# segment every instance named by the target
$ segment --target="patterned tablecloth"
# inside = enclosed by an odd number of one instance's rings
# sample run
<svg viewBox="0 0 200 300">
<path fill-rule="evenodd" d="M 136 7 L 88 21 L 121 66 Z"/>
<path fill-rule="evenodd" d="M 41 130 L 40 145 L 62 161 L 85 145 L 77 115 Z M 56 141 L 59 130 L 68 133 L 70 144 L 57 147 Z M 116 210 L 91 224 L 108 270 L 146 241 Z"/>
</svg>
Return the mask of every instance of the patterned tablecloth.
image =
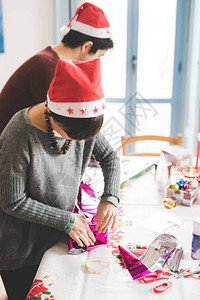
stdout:
<svg viewBox="0 0 200 300">
<path fill-rule="evenodd" d="M 179 268 L 199 268 L 200 261 L 191 259 L 192 220 L 200 215 L 200 204 L 198 200 L 192 207 L 178 206 L 171 210 L 167 210 L 163 205 L 163 194 L 157 189 L 152 169 L 130 183 L 121 190 L 121 203 L 119 209 L 118 221 L 114 230 L 109 232 L 109 239 L 107 244 L 91 251 L 83 253 L 79 255 L 72 255 L 68 254 L 67 238 L 60 241 L 46 252 L 44 255 L 32 286 L 27 298 L 29 300 L 35 299 L 48 300 L 87 300 L 91 299 L 98 300 L 122 300 L 125 296 L 125 299 L 155 299 L 160 296 L 163 299 L 187 300 L 189 297 L 194 300 L 200 299 L 200 286 L 199 277 L 182 278 L 174 281 L 171 288 L 159 296 L 153 292 L 154 283 L 143 284 L 141 279 L 133 280 L 128 272 L 123 266 L 118 250 L 118 245 L 122 245 L 138 256 L 145 251 L 145 248 L 161 233 L 166 232 L 171 233 L 179 239 L 183 246 L 184 254 Z M 91 274 L 86 271 L 85 264 L 87 260 L 94 257 L 105 257 L 109 260 L 110 264 L 109 270 L 101 274 Z"/>
</svg>

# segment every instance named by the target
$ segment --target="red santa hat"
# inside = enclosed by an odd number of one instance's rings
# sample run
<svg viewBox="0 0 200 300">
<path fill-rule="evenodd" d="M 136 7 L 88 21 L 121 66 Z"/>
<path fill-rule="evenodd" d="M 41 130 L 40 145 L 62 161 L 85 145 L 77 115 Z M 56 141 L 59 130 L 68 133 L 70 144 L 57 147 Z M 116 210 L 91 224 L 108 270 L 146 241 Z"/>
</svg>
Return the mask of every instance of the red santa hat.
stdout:
<svg viewBox="0 0 200 300">
<path fill-rule="evenodd" d="M 66 35 L 70 29 L 72 29 L 79 32 L 93 37 L 100 38 L 110 38 L 110 26 L 108 21 L 103 11 L 103 10 L 89 2 L 85 2 L 80 6 L 77 9 L 74 16 L 73 17 L 70 21 L 68 25 L 61 28 L 61 34 Z"/>
<path fill-rule="evenodd" d="M 48 102 L 48 106 L 51 111 L 59 115 L 67 117 L 78 118 L 89 118 L 99 116 L 103 114 L 105 109 L 104 94 L 101 86 L 101 82 L 100 59 L 97 59 L 89 61 L 69 61 L 59 60 L 56 69 L 54 77 L 50 85 L 48 92 L 47 98 Z"/>
</svg>

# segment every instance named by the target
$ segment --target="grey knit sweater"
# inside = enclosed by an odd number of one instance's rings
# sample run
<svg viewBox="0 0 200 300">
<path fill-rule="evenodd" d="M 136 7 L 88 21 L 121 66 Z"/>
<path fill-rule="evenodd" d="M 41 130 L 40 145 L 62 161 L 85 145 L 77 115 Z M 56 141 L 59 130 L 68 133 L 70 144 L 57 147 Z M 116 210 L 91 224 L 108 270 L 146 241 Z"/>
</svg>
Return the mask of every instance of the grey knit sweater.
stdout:
<svg viewBox="0 0 200 300">
<path fill-rule="evenodd" d="M 99 161 L 104 175 L 105 184 L 104 195 L 112 195 L 118 198 L 119 186 L 119 160 L 116 154 L 101 133 L 89 140 L 80 143 L 73 140 L 70 150 L 64 155 L 59 155 L 51 147 L 47 133 L 43 132 L 31 125 L 27 113 L 27 108 L 15 114 L 0 136 L 0 270 L 14 269 L 30 265 L 39 264 L 43 254 L 47 249 L 55 243 L 61 233 L 68 233 L 72 217 L 72 213 L 76 199 L 79 186 L 82 176 L 88 164 L 91 154 Z M 61 146 L 64 142 L 64 138 L 58 138 L 58 142 Z"/>
</svg>

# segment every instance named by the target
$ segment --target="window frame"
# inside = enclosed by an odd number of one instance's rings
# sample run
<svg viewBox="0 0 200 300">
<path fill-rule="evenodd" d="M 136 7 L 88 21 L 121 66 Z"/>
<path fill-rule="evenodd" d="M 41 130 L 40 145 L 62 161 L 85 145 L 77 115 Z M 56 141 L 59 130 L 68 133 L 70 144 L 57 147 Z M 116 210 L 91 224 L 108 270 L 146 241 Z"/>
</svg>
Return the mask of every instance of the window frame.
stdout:
<svg viewBox="0 0 200 300">
<path fill-rule="evenodd" d="M 170 135 L 177 136 L 180 130 L 180 126 L 182 94 L 181 95 L 182 87 L 182 68 L 184 57 L 184 50 L 186 35 L 187 5 L 187 0 L 177 0 L 177 8 L 176 25 L 175 42 L 174 65 L 173 88 L 173 97 L 170 99 L 136 99 L 136 83 L 137 65 L 133 65 L 133 58 L 137 59 L 138 33 L 138 20 L 139 16 L 138 12 L 139 8 L 139 0 L 128 0 L 127 30 L 127 49 L 126 72 L 126 98 L 105 98 L 106 102 L 111 103 L 122 103 L 125 107 L 125 135 L 135 135 L 135 126 L 134 122 L 130 122 L 130 109 L 129 105 L 130 99 L 133 101 L 132 107 L 136 107 L 137 102 L 144 103 L 148 102 L 151 106 L 155 103 L 170 103 L 172 107 L 171 126 Z M 80 5 L 80 0 L 55 0 L 55 37 L 56 42 L 61 40 L 60 28 L 69 21 L 74 14 L 77 6 Z M 132 110 L 132 119 L 135 120 L 136 116 L 136 110 Z M 128 113 L 129 117 L 127 117 Z"/>
</svg>

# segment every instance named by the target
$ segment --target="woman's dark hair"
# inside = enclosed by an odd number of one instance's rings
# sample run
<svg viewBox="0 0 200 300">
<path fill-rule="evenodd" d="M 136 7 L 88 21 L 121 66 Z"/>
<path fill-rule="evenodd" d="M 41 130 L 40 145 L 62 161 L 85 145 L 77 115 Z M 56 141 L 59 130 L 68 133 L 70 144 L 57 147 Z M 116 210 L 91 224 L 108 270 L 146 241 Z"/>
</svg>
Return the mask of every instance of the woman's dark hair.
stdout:
<svg viewBox="0 0 200 300">
<path fill-rule="evenodd" d="M 63 37 L 62 42 L 65 46 L 67 46 L 73 49 L 79 46 L 82 46 L 84 43 L 88 41 L 92 41 L 93 43 L 93 44 L 89 52 L 89 53 L 93 53 L 95 54 L 99 49 L 104 50 L 112 49 L 113 47 L 113 42 L 111 38 L 107 38 L 103 39 L 101 38 L 97 38 L 87 35 L 81 33 L 74 30 L 70 30 L 68 34 L 67 34 Z"/>
<path fill-rule="evenodd" d="M 74 118 L 61 116 L 57 114 L 50 111 L 51 115 L 55 122 L 57 122 L 61 128 L 65 131 L 70 138 L 76 140 L 86 140 L 91 138 L 95 136 L 100 130 L 103 124 L 104 115 L 101 115 L 97 117 L 89 118 Z"/>
</svg>

